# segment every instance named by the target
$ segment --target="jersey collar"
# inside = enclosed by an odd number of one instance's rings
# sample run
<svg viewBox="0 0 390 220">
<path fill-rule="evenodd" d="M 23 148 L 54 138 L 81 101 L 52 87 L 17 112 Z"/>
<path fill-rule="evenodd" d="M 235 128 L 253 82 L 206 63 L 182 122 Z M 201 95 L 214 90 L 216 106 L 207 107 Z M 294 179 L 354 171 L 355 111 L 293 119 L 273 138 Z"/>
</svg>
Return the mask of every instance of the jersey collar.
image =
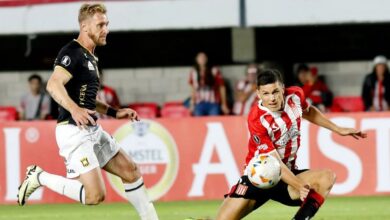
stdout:
<svg viewBox="0 0 390 220">
<path fill-rule="evenodd" d="M 92 56 L 93 56 L 96 61 L 98 61 L 98 57 L 97 57 L 92 53 L 85 47 L 76 39 L 72 39 L 76 42 L 85 50 Z"/>
<path fill-rule="evenodd" d="M 262 105 L 262 101 L 261 98 L 258 102 L 258 108 L 272 115 L 280 115 L 284 110 L 284 105 L 281 111 L 278 111 L 274 112 L 270 110 L 266 107 Z"/>
</svg>

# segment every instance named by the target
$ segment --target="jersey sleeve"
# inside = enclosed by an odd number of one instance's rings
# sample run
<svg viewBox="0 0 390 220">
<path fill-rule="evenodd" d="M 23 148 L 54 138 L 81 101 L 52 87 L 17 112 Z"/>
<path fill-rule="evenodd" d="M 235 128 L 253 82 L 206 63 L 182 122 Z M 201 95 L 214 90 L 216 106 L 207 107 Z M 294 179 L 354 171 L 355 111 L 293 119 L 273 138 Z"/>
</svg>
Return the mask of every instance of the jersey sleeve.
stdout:
<svg viewBox="0 0 390 220">
<path fill-rule="evenodd" d="M 77 56 L 77 51 L 73 49 L 71 49 L 63 48 L 59 53 L 55 60 L 54 64 L 54 68 L 59 67 L 65 70 L 69 73 L 72 78 L 77 71 L 76 70 L 77 63 L 79 60 Z"/>
<path fill-rule="evenodd" d="M 258 151 L 259 154 L 269 153 L 274 150 L 275 150 L 274 144 L 272 142 L 271 138 L 268 133 L 267 129 L 263 126 L 262 126 L 258 120 L 254 121 L 249 121 L 248 125 L 251 137 L 249 141 L 249 144 L 256 147 L 252 150 Z"/>
<path fill-rule="evenodd" d="M 293 89 L 294 93 L 299 97 L 301 106 L 303 111 L 307 111 L 309 109 L 310 105 L 306 98 L 305 94 L 302 88 L 295 86 L 290 88 Z"/>
</svg>

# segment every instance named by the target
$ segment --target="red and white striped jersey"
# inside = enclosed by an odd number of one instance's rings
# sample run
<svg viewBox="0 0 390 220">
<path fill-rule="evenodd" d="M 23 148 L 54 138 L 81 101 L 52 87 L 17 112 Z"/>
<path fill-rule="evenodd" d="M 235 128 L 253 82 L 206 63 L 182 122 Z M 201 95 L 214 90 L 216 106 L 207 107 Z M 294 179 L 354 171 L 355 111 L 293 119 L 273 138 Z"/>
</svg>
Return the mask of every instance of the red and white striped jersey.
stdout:
<svg viewBox="0 0 390 220">
<path fill-rule="evenodd" d="M 205 76 L 200 76 L 195 69 L 192 69 L 189 76 L 189 84 L 194 88 L 196 92 L 195 97 L 195 103 L 205 102 L 214 103 L 220 103 L 221 101 L 220 87 L 224 85 L 224 81 L 221 72 L 217 67 L 212 67 L 211 72 L 214 78 L 214 84 L 212 85 L 207 85 L 206 82 Z"/>
<path fill-rule="evenodd" d="M 373 106 L 376 111 L 384 111 L 388 110 L 389 106 L 387 105 L 390 104 L 390 103 L 387 103 L 384 94 L 385 96 L 385 87 L 383 83 L 383 81 L 379 80 L 375 83 L 375 87 L 373 97 Z"/>
<path fill-rule="evenodd" d="M 308 111 L 309 105 L 304 95 L 303 90 L 299 87 L 290 87 L 285 89 L 285 94 L 284 107 L 283 111 L 273 112 L 263 106 L 261 100 L 259 101 L 258 106 L 254 106 L 251 110 L 248 116 L 248 124 L 250 135 L 248 146 L 249 151 L 246 158 L 246 163 L 247 165 L 252 157 L 258 154 L 267 153 L 276 150 L 279 154 L 282 160 L 290 170 L 295 168 L 295 162 L 300 144 L 300 128 L 303 111 Z"/>
</svg>

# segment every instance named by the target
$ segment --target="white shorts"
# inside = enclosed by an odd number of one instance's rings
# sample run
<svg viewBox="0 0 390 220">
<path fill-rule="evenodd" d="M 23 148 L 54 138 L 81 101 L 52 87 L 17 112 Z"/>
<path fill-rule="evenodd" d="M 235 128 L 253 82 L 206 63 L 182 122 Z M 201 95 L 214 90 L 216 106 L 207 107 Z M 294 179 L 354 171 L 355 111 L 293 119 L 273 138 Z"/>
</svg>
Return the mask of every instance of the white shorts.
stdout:
<svg viewBox="0 0 390 220">
<path fill-rule="evenodd" d="M 97 167 L 104 167 L 112 157 L 116 155 L 120 149 L 119 144 L 106 132 L 102 129 L 100 125 L 94 126 L 89 126 L 88 128 L 80 130 L 77 126 L 69 124 L 64 125 L 57 125 L 56 130 L 56 139 L 59 149 L 60 155 L 64 158 L 67 171 L 67 178 L 74 178 L 82 174 L 86 173 Z"/>
</svg>

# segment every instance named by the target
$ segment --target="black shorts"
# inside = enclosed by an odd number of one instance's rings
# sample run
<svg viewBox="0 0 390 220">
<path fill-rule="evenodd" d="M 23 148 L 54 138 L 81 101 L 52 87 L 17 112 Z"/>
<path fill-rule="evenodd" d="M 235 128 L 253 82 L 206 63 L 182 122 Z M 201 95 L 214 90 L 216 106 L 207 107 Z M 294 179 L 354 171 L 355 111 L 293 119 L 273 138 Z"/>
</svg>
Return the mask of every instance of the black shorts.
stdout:
<svg viewBox="0 0 390 220">
<path fill-rule="evenodd" d="M 261 189 L 256 187 L 251 183 L 246 175 L 245 175 L 240 178 L 237 184 L 232 187 L 229 193 L 225 195 L 225 197 L 250 199 L 252 200 L 256 200 L 256 203 L 254 209 L 256 209 L 262 205 L 270 199 L 281 203 L 285 205 L 292 206 L 300 206 L 302 202 L 298 199 L 299 200 L 292 200 L 288 192 L 288 185 L 281 180 L 277 185 L 269 189 Z M 303 172 L 307 171 L 307 169 L 302 170 L 293 170 L 292 172 L 297 175 Z"/>
</svg>

